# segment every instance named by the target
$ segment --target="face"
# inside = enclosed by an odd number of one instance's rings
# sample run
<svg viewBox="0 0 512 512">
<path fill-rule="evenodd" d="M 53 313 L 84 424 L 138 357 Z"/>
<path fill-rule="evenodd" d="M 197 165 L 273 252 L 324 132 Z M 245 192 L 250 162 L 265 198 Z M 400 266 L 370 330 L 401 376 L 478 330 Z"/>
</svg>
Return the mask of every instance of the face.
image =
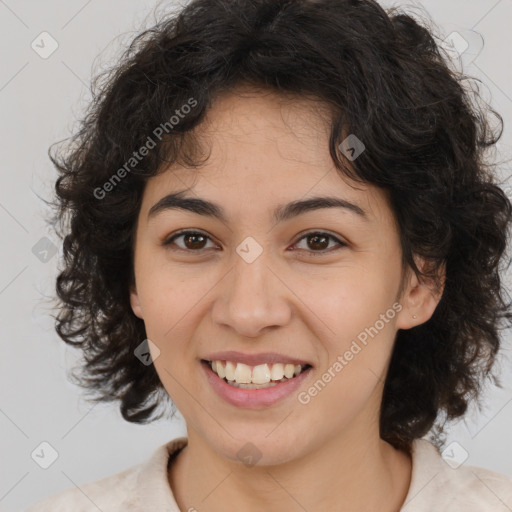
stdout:
<svg viewBox="0 0 512 512">
<path fill-rule="evenodd" d="M 328 149 L 329 128 L 319 104 L 304 99 L 290 101 L 271 93 L 246 92 L 242 94 L 225 94 L 215 102 L 198 134 L 211 151 L 209 159 L 199 170 L 174 165 L 147 182 L 138 219 L 135 246 L 135 284 L 130 295 L 133 312 L 144 320 L 155 366 L 163 385 L 185 419 L 189 433 L 226 459 L 239 460 L 239 450 L 249 441 L 256 447 L 262 464 L 283 463 L 319 449 L 328 441 L 352 442 L 378 435 L 378 417 L 384 379 L 397 330 L 427 321 L 437 304 L 414 277 L 408 278 L 403 293 L 399 295 L 402 272 L 398 229 L 385 192 L 372 186 L 351 183 L 334 168 Z M 293 378 L 264 389 L 240 389 L 226 383 L 204 362 L 212 359 L 231 362 L 240 381 L 248 377 L 244 363 L 265 381 L 282 371 L 278 363 L 302 364 L 306 369 Z M 182 191 L 181 200 L 163 198 Z M 306 202 L 313 198 L 327 198 L 331 201 Z M 288 205 L 306 201 L 301 207 Z"/>
</svg>

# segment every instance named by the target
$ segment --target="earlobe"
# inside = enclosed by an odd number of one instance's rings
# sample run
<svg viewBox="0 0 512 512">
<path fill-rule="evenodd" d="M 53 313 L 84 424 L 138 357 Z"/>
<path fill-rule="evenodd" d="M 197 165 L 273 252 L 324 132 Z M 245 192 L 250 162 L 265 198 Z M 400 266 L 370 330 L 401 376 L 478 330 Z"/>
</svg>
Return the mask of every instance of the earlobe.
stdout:
<svg viewBox="0 0 512 512">
<path fill-rule="evenodd" d="M 130 303 L 133 311 L 136 316 L 142 319 L 143 319 L 143 315 L 137 291 L 135 285 L 130 286 Z"/>
<path fill-rule="evenodd" d="M 445 274 L 445 264 L 439 269 L 442 276 L 440 288 L 436 288 L 436 284 L 430 279 L 420 278 L 412 271 L 408 285 L 404 291 L 401 302 L 402 309 L 397 317 L 396 327 L 399 329 L 408 329 L 427 322 L 433 314 L 442 296 L 444 290 Z"/>
</svg>

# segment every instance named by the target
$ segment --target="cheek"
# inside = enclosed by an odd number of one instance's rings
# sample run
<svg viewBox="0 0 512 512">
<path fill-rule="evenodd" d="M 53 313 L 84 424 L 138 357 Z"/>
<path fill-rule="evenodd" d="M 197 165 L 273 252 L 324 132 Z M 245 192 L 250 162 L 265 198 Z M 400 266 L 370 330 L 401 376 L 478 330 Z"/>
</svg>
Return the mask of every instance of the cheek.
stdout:
<svg viewBox="0 0 512 512">
<path fill-rule="evenodd" d="M 304 281 L 302 296 L 306 298 L 305 302 L 316 316 L 323 322 L 335 339 L 344 340 L 356 337 L 363 330 L 376 322 L 393 304 L 395 284 L 392 279 L 384 278 L 383 274 L 371 272 L 366 268 L 353 267 L 348 269 L 343 269 L 326 279 L 308 279 Z"/>
<path fill-rule="evenodd" d="M 321 411 L 329 411 L 329 415 L 336 430 L 340 425 L 349 424 L 364 408 L 371 417 L 371 421 L 378 421 L 378 405 L 381 399 L 380 394 L 393 347 L 394 333 L 392 311 L 388 318 L 388 323 L 381 321 L 374 322 L 362 328 L 353 324 L 338 336 L 324 340 L 328 353 L 327 361 L 318 371 L 316 378 L 305 392 L 310 398 L 312 407 L 322 415 Z M 349 329 L 353 332 L 354 336 L 348 334 Z"/>
<path fill-rule="evenodd" d="M 174 387 L 175 383 L 166 370 L 181 381 L 190 378 L 190 361 L 196 357 L 188 353 L 195 348 L 193 341 L 197 327 L 201 322 L 202 317 L 207 314 L 208 304 L 204 292 L 212 287 L 203 285 L 205 280 L 179 277 L 176 272 L 164 274 L 150 272 L 139 292 L 143 299 L 144 319 L 147 337 L 158 347 L 158 356 L 155 360 L 155 367 L 164 383 Z"/>
<path fill-rule="evenodd" d="M 376 385 L 385 372 L 392 351 L 395 334 L 395 324 L 397 312 L 394 307 L 395 289 L 398 285 L 394 280 L 394 272 L 372 271 L 368 267 L 354 267 L 339 271 L 336 278 L 320 282 L 311 279 L 308 284 L 308 303 L 322 324 L 317 332 L 327 353 L 322 365 L 321 373 L 326 372 L 324 379 L 333 383 L 328 386 L 348 399 L 351 395 L 356 401 L 359 391 L 364 397 Z"/>
<path fill-rule="evenodd" d="M 152 329 L 161 339 L 171 329 L 183 318 L 193 313 L 194 307 L 198 302 L 198 296 L 204 295 L 204 284 L 195 279 L 186 276 L 184 272 L 180 272 L 179 267 L 172 268 L 167 264 L 160 264 L 154 263 L 140 268 L 140 272 L 137 276 L 137 287 L 147 329 Z"/>
</svg>

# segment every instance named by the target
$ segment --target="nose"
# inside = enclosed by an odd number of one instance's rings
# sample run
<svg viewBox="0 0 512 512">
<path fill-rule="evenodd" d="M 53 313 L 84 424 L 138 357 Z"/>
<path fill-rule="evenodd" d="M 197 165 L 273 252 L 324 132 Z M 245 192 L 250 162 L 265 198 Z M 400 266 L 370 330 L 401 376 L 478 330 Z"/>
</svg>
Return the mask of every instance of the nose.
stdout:
<svg viewBox="0 0 512 512">
<path fill-rule="evenodd" d="M 288 323 L 291 316 L 291 305 L 289 299 L 292 293 L 280 277 L 278 272 L 272 268 L 272 262 L 266 257 L 265 251 L 251 264 L 235 253 L 233 269 L 223 279 L 217 290 L 217 296 L 212 309 L 212 318 L 217 325 L 233 329 L 238 335 L 248 337 L 256 337 L 261 336 L 264 330 L 275 329 Z"/>
</svg>

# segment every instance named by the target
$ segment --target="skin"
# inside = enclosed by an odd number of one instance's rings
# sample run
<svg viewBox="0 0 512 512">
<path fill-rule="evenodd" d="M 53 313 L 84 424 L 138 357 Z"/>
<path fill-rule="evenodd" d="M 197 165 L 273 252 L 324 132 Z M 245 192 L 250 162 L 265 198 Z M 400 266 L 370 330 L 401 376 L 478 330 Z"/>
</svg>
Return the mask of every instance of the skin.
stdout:
<svg viewBox="0 0 512 512">
<path fill-rule="evenodd" d="M 322 104 L 303 98 L 290 99 L 272 92 L 239 88 L 235 93 L 225 93 L 216 100 L 196 134 L 212 154 L 200 169 L 189 169 L 175 163 L 146 184 L 136 229 L 135 252 L 135 283 L 129 296 L 134 313 L 144 320 L 148 337 L 160 350 L 158 357 L 152 349 L 155 367 L 164 386 L 186 421 L 189 443 L 174 459 L 169 471 L 169 482 L 180 509 L 216 512 L 233 503 L 243 511 L 399 511 L 410 485 L 411 458 L 379 438 L 379 412 L 384 382 L 397 330 L 410 328 L 429 320 L 440 298 L 429 285 L 407 271 L 403 291 L 399 294 L 402 272 L 398 229 L 385 192 L 373 186 L 352 183 L 335 169 L 328 150 L 329 127 Z M 296 356 L 311 362 L 313 370 L 298 391 L 271 406 L 257 410 L 234 407 L 215 394 L 199 367 L 201 357 L 223 349 L 254 353 L 271 351 Z M 372 325 L 398 301 L 402 308 L 368 343 L 307 405 L 298 402 L 297 393 L 306 390 L 347 350 L 360 332 Z M 186 189 L 189 197 L 199 197 L 223 205 L 228 222 L 181 210 L 165 210 L 148 220 L 148 210 L 166 194 Z M 311 211 L 276 224 L 270 214 L 278 205 L 315 196 L 337 196 L 358 205 L 367 212 L 368 220 L 343 208 L 327 208 Z M 250 265 L 235 250 L 248 235 L 254 238 L 264 250 Z M 236 454 L 247 441 L 255 445 L 262 456 L 254 467 L 244 465 Z M 210 239 L 178 238 L 170 246 L 161 244 L 174 233 L 182 228 L 202 230 Z M 325 232 L 335 237 L 319 247 L 306 233 Z"/>
</svg>

